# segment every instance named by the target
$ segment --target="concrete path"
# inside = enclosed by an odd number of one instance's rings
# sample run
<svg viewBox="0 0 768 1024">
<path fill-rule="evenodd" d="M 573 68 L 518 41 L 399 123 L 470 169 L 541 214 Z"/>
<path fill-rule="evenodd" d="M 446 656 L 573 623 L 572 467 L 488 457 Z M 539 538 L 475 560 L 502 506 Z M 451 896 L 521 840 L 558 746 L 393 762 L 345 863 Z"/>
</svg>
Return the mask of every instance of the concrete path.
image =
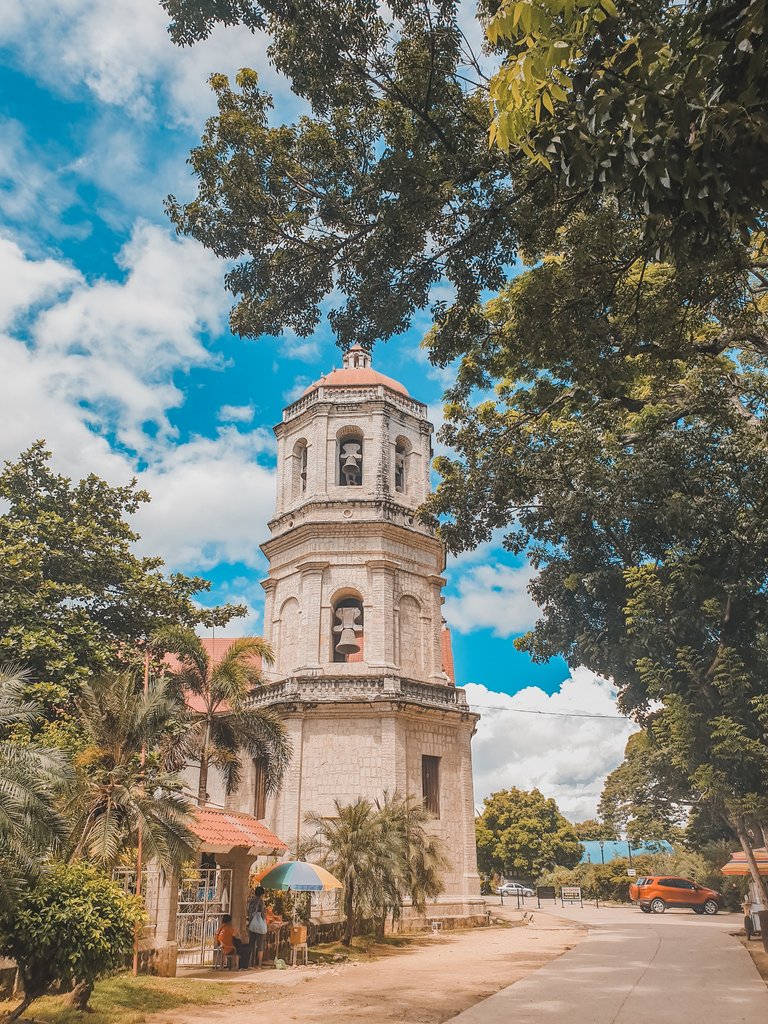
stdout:
<svg viewBox="0 0 768 1024">
<path fill-rule="evenodd" d="M 768 989 L 740 941 L 727 933 L 740 927 L 741 918 L 736 915 L 721 915 L 711 918 L 698 917 L 689 911 L 668 911 L 663 915 L 645 915 L 635 908 L 585 908 L 557 910 L 557 916 L 589 925 L 590 935 L 570 951 L 529 976 L 454 1017 L 449 1024 L 742 1024 L 768 1023 Z M 545 911 L 534 910 L 538 922 Z"/>
</svg>

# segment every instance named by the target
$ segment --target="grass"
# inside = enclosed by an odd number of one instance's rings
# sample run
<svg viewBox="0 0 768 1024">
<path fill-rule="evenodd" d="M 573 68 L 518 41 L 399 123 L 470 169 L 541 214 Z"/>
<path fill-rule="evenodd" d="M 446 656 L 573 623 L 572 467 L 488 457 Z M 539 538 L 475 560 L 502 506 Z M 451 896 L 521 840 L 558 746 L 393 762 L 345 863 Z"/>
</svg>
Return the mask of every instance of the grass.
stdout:
<svg viewBox="0 0 768 1024">
<path fill-rule="evenodd" d="M 376 960 L 394 950 L 422 944 L 426 941 L 423 935 L 417 934 L 407 935 L 387 935 L 382 938 L 377 938 L 372 935 L 354 936 L 350 947 L 346 947 L 339 941 L 326 943 L 309 949 L 309 958 L 311 963 L 321 964 L 347 962 L 370 962 Z"/>
<path fill-rule="evenodd" d="M 231 1002 L 243 994 L 244 986 L 224 985 L 217 982 L 204 982 L 185 979 L 142 976 L 135 978 L 127 973 L 97 982 L 90 1003 L 90 1012 L 83 1013 L 68 1006 L 69 996 L 44 997 L 31 1005 L 22 1019 L 28 1021 L 33 1019 L 44 1024 L 136 1024 L 143 1024 L 149 1015 L 187 1005 L 201 1006 L 217 1002 Z M 13 1002 L 0 1003 L 0 1018 L 17 1004 Z"/>
</svg>

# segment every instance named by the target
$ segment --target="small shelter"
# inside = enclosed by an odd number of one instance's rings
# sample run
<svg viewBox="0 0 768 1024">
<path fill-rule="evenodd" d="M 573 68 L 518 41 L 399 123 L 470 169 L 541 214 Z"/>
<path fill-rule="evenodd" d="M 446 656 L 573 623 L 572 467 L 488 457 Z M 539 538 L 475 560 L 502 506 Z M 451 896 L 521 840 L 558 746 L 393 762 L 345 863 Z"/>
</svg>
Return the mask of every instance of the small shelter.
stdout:
<svg viewBox="0 0 768 1024">
<path fill-rule="evenodd" d="M 164 877 L 156 864 L 145 867 L 142 889 L 149 921 L 140 943 L 141 970 L 165 976 L 175 976 L 177 965 L 201 966 L 212 962 L 215 935 L 223 914 L 231 914 L 233 926 L 243 938 L 247 938 L 247 909 L 251 869 L 257 857 L 279 858 L 287 851 L 287 845 L 258 819 L 245 813 L 207 806 L 195 808 L 194 817 L 189 826 L 199 839 L 197 864 L 183 871 L 180 876 Z M 135 879 L 126 879 L 126 883 L 135 887 Z"/>
</svg>

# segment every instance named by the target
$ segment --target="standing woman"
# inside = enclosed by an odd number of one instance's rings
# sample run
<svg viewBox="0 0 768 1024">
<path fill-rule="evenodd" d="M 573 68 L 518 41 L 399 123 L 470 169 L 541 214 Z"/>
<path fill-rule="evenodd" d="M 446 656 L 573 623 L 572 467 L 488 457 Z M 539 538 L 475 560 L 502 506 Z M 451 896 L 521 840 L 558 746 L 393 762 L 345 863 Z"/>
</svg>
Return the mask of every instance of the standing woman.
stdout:
<svg viewBox="0 0 768 1024">
<path fill-rule="evenodd" d="M 267 928 L 264 898 L 264 890 L 263 886 L 258 886 L 249 904 L 249 943 L 251 951 L 250 962 L 254 966 L 254 950 L 256 954 L 256 966 L 261 968 L 263 959 L 266 940 Z"/>
</svg>

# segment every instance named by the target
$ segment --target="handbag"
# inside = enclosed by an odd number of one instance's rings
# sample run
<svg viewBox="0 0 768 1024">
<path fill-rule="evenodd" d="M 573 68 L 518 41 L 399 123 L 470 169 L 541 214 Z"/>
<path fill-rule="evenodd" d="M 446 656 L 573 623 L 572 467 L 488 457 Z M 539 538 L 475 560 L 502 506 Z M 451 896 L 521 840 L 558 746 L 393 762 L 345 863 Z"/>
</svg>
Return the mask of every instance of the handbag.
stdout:
<svg viewBox="0 0 768 1024">
<path fill-rule="evenodd" d="M 257 910 L 253 915 L 249 924 L 249 931 L 250 931 L 258 935 L 265 935 L 267 932 L 267 925 L 264 915 Z"/>
</svg>

